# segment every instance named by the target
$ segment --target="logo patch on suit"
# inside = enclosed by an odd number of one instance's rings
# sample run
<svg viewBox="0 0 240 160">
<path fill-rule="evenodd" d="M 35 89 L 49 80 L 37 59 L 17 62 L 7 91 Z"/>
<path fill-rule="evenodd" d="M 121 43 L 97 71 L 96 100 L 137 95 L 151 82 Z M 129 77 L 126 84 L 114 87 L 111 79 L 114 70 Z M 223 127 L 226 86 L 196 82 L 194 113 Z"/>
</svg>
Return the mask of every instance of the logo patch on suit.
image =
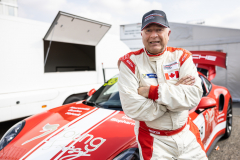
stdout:
<svg viewBox="0 0 240 160">
<path fill-rule="evenodd" d="M 142 76 L 144 79 L 153 78 L 157 78 L 157 75 L 152 73 L 148 73 L 150 74 L 142 74 Z"/>
<path fill-rule="evenodd" d="M 178 79 L 179 77 L 179 62 L 177 61 L 173 61 L 167 64 L 163 64 L 163 69 L 166 80 L 171 80 Z"/>
<path fill-rule="evenodd" d="M 173 72 L 165 73 L 165 76 L 166 80 L 171 80 L 180 78 L 179 77 L 179 71 L 177 71 Z"/>
<path fill-rule="evenodd" d="M 173 61 L 173 62 L 166 64 L 163 65 L 164 72 L 165 71 L 174 70 L 175 69 L 179 69 L 179 63 L 177 61 Z"/>
</svg>

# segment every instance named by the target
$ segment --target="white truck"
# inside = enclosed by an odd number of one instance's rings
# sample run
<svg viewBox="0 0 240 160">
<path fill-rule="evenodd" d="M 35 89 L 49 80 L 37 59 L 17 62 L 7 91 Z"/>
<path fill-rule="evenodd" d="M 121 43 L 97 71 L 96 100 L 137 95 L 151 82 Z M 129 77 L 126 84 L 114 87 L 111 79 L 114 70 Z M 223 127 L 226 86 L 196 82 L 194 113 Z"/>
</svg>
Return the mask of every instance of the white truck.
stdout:
<svg viewBox="0 0 240 160">
<path fill-rule="evenodd" d="M 128 47 L 121 41 L 118 36 L 110 35 L 106 34 L 111 25 L 62 12 L 59 12 L 52 24 L 51 24 L 9 16 L 0 16 L 0 108 L 0 122 L 27 116 L 65 104 L 81 100 L 85 97 L 87 92 L 94 88 L 96 89 L 102 85 L 104 80 L 103 75 L 102 62 L 105 68 L 117 68 L 107 71 L 107 78 L 118 73 L 117 66 L 117 59 L 130 51 Z"/>
</svg>

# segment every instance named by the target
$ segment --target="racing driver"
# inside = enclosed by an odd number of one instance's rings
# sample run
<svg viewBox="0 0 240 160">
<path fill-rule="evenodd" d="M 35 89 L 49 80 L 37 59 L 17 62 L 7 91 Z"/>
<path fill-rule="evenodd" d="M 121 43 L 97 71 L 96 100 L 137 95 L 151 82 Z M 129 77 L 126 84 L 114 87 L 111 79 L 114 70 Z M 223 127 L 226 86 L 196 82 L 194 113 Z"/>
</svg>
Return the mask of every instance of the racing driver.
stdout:
<svg viewBox="0 0 240 160">
<path fill-rule="evenodd" d="M 208 159 L 203 146 L 197 126 L 191 121 L 188 115 L 188 110 L 197 106 L 201 99 L 202 95 L 201 81 L 198 75 L 197 70 L 192 60 L 192 56 L 190 52 L 184 49 L 180 48 L 167 47 L 167 45 L 171 31 L 165 13 L 159 10 L 152 10 L 143 15 L 141 31 L 142 40 L 144 47 L 137 51 L 128 53 L 119 59 L 118 64 L 120 71 L 118 84 L 122 106 L 126 115 L 135 120 L 135 132 L 138 143 L 141 160 L 160 160 L 164 159 L 175 160 L 204 160 Z"/>
</svg>

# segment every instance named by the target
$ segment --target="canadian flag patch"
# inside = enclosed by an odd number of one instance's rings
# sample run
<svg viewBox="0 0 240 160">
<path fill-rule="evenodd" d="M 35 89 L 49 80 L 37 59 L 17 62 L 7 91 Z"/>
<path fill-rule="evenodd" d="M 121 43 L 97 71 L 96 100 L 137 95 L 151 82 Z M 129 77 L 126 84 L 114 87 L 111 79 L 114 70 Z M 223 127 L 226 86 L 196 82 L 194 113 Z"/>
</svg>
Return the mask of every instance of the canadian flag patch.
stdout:
<svg viewBox="0 0 240 160">
<path fill-rule="evenodd" d="M 165 76 L 166 80 L 171 80 L 180 78 L 179 77 L 179 71 L 175 71 L 173 72 L 165 73 Z"/>
</svg>

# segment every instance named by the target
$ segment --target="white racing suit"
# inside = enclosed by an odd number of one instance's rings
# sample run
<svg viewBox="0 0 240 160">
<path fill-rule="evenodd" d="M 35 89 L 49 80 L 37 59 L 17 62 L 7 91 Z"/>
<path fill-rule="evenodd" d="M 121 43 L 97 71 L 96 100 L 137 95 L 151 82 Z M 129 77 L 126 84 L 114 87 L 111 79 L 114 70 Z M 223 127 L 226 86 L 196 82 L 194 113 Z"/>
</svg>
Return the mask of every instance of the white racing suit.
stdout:
<svg viewBox="0 0 240 160">
<path fill-rule="evenodd" d="M 168 47 L 161 54 L 155 55 L 151 55 L 143 49 L 135 52 L 131 52 L 120 58 L 118 63 L 120 71 L 118 85 L 122 106 L 126 115 L 135 120 L 135 132 L 138 143 L 141 159 L 148 160 L 160 160 L 164 159 L 175 160 L 205 160 L 207 157 L 203 147 L 198 129 L 188 117 L 188 110 L 197 106 L 201 99 L 202 95 L 201 81 L 198 75 L 197 70 L 192 60 L 191 53 L 183 49 L 179 48 Z M 176 86 L 174 85 L 178 80 L 187 75 L 195 76 L 195 83 L 193 86 L 189 85 L 181 85 Z M 149 97 L 146 98 L 138 94 L 138 87 L 150 86 Z M 164 135 L 165 131 L 170 131 L 174 133 L 170 135 Z"/>
</svg>

